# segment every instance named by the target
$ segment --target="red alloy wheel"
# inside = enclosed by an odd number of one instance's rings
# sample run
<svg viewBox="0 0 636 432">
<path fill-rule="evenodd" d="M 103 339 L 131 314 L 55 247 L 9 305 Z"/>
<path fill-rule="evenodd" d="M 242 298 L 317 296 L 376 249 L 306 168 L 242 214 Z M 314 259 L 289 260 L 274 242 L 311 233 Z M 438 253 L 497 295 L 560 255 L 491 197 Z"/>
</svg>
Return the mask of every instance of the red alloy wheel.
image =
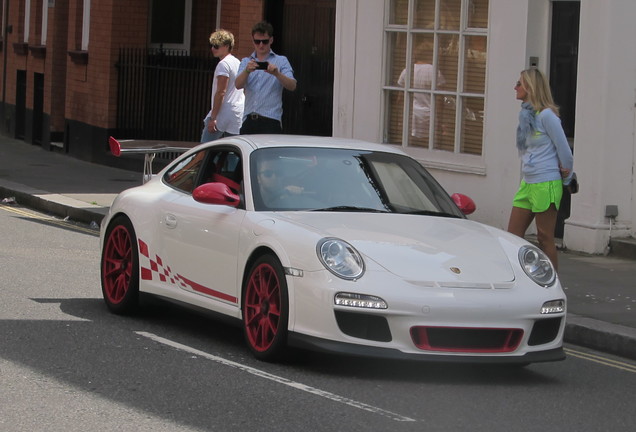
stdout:
<svg viewBox="0 0 636 432">
<path fill-rule="evenodd" d="M 131 312 L 138 304 L 138 273 L 136 241 L 132 227 L 128 220 L 121 220 L 113 224 L 106 236 L 102 257 L 102 288 L 104 299 L 110 310 L 116 313 L 124 313 Z"/>
<path fill-rule="evenodd" d="M 109 301 L 116 304 L 122 301 L 129 287 L 131 276 L 131 258 L 132 250 L 130 237 L 126 229 L 122 226 L 118 226 L 111 232 L 106 245 L 104 253 L 105 257 L 103 262 L 104 268 L 104 277 L 105 291 Z"/>
<path fill-rule="evenodd" d="M 272 360 L 280 356 L 286 342 L 287 310 L 287 292 L 286 281 L 281 267 L 277 260 L 270 256 L 263 256 L 256 261 L 248 277 L 244 292 L 243 315 L 245 335 L 249 346 L 257 358 L 264 360 Z"/>
</svg>

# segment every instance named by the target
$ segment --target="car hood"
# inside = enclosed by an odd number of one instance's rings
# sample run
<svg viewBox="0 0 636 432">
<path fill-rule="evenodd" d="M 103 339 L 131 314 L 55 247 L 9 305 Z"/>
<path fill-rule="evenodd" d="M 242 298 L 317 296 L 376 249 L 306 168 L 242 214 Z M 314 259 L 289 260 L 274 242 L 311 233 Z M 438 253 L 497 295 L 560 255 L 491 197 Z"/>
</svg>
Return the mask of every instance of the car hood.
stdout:
<svg viewBox="0 0 636 432">
<path fill-rule="evenodd" d="M 337 237 L 350 243 L 362 254 L 388 271 L 408 281 L 423 284 L 449 284 L 455 286 L 477 286 L 482 283 L 491 288 L 494 284 L 505 284 L 514 281 L 514 274 L 509 259 L 494 233 L 482 224 L 464 219 L 414 215 L 361 213 L 297 212 L 277 215 L 290 222 L 304 225 L 327 237 Z"/>
</svg>

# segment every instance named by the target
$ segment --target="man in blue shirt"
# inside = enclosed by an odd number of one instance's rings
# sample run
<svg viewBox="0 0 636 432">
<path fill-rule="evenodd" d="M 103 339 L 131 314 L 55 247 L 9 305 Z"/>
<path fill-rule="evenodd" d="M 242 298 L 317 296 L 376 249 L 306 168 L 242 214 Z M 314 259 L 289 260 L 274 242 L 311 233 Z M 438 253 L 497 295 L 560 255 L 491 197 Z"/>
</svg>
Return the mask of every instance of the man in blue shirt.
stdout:
<svg viewBox="0 0 636 432">
<path fill-rule="evenodd" d="M 235 83 L 236 89 L 244 89 L 245 103 L 243 122 L 240 130 L 242 134 L 282 133 L 282 96 L 283 88 L 293 92 L 296 88 L 296 82 L 291 65 L 286 57 L 274 53 L 270 47 L 273 41 L 273 27 L 267 22 L 263 21 L 256 24 L 252 29 L 252 36 L 255 50 L 250 57 L 243 58 L 240 65 Z"/>
</svg>

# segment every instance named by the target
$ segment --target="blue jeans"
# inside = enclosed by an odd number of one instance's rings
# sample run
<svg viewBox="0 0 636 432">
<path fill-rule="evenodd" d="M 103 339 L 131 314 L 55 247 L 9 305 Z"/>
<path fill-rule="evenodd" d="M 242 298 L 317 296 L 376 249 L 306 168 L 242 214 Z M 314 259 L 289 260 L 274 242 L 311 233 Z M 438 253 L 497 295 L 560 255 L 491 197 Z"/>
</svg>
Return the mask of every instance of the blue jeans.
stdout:
<svg viewBox="0 0 636 432">
<path fill-rule="evenodd" d="M 204 120 L 204 126 L 202 131 L 201 138 L 200 142 L 203 143 L 215 140 L 220 138 L 224 135 L 222 131 L 218 131 L 211 133 L 208 130 L 208 124 L 211 118 L 207 117 Z"/>
</svg>

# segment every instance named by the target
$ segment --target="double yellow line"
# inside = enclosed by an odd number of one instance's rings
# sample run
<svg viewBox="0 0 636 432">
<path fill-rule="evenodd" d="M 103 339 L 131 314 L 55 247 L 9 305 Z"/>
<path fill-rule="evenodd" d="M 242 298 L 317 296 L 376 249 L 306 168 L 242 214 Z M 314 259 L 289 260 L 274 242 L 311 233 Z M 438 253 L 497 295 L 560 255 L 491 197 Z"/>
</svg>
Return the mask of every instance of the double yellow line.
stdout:
<svg viewBox="0 0 636 432">
<path fill-rule="evenodd" d="M 632 364 L 617 360 L 612 359 L 602 356 L 596 355 L 591 353 L 578 351 L 568 348 L 563 348 L 567 355 L 590 361 L 618 369 L 633 373 L 636 373 L 636 364 Z"/>
<path fill-rule="evenodd" d="M 31 219 L 39 220 L 51 225 L 56 225 L 64 228 L 73 230 L 74 231 L 86 233 L 92 235 L 99 235 L 99 230 L 83 226 L 67 221 L 50 216 L 38 213 L 22 208 L 11 205 L 0 203 L 0 209 Z"/>
</svg>

